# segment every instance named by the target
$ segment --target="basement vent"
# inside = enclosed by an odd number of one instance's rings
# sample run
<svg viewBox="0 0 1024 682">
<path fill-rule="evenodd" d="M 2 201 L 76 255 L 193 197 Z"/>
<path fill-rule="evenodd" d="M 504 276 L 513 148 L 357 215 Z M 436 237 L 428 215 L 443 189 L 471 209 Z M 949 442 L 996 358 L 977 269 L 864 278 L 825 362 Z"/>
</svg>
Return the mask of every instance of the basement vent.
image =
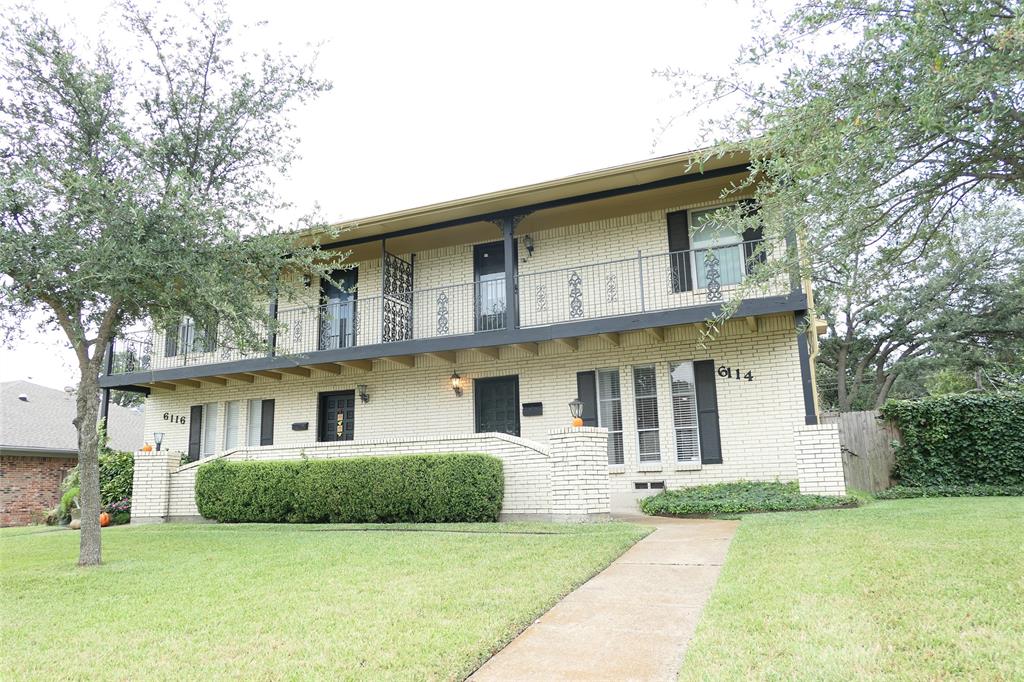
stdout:
<svg viewBox="0 0 1024 682">
<path fill-rule="evenodd" d="M 664 481 L 651 481 L 649 482 L 643 481 L 639 482 L 634 482 L 634 489 L 639 490 L 656 489 L 661 490 L 665 489 L 665 485 Z"/>
</svg>

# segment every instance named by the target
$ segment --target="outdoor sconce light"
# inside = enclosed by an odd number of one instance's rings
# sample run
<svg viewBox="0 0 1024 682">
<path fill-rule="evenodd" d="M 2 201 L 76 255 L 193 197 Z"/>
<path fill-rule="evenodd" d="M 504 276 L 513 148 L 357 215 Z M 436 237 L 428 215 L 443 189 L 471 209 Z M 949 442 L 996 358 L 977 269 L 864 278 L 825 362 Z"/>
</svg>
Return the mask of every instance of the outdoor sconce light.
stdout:
<svg viewBox="0 0 1024 682">
<path fill-rule="evenodd" d="M 463 390 L 462 384 L 462 380 L 458 373 L 454 372 L 450 379 L 452 389 L 457 397 L 461 397 Z"/>
<path fill-rule="evenodd" d="M 579 427 L 583 425 L 582 415 L 583 407 L 583 402 L 577 398 L 569 403 L 570 414 L 573 417 L 572 422 L 572 426 Z"/>
<path fill-rule="evenodd" d="M 156 447 L 156 451 L 160 451 L 162 442 L 164 436 L 164 432 L 154 432 L 154 440 Z"/>
<path fill-rule="evenodd" d="M 523 243 L 528 253 L 529 257 L 532 257 L 535 248 L 533 238 L 529 235 L 525 235 L 523 238 Z"/>
<path fill-rule="evenodd" d="M 368 392 L 368 388 L 366 384 L 361 384 L 357 386 L 358 394 L 360 398 L 363 403 L 368 403 L 370 399 Z"/>
</svg>

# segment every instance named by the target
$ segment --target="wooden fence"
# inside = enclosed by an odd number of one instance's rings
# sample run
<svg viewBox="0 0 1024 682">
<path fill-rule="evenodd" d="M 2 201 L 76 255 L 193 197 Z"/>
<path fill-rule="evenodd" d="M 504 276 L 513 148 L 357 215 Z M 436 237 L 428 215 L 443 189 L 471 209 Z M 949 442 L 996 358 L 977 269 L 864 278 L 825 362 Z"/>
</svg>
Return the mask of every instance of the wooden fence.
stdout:
<svg viewBox="0 0 1024 682">
<path fill-rule="evenodd" d="M 892 485 L 891 475 L 895 460 L 892 442 L 899 440 L 900 434 L 896 427 L 879 418 L 879 410 L 839 413 L 826 413 L 822 415 L 822 423 L 838 423 L 846 484 L 847 488 L 875 492 L 883 490 Z"/>
</svg>

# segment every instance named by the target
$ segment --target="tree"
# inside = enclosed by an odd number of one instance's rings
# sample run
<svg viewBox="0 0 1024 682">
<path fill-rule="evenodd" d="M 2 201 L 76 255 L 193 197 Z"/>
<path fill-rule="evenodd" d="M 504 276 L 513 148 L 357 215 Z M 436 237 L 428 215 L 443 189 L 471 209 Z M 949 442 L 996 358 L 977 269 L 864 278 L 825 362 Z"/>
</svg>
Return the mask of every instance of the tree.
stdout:
<svg viewBox="0 0 1024 682">
<path fill-rule="evenodd" d="M 865 399 L 852 393 L 870 387 L 869 405 L 888 394 L 899 375 L 888 370 L 936 352 L 943 345 L 968 343 L 964 328 L 980 299 L 963 288 L 998 287 L 999 281 L 970 282 L 970 271 L 945 262 L 941 274 L 933 271 L 935 254 L 955 249 L 966 219 L 997 201 L 1019 201 L 1024 193 L 1024 10 L 1019 3 L 988 0 L 801 0 L 781 22 L 763 8 L 754 27 L 756 36 L 724 74 L 704 74 L 672 69 L 659 72 L 701 115 L 710 147 L 694 164 L 722 155 L 749 152 L 751 173 L 724 194 L 752 194 L 757 213 L 739 207 L 718 213 L 706 226 L 713 229 L 728 225 L 738 232 L 760 225 L 773 257 L 756 271 L 721 314 L 729 315 L 746 291 L 795 270 L 818 283 L 834 323 L 822 358 L 840 382 L 851 382 L 839 397 L 841 405 Z M 961 314 L 936 315 L 946 292 L 965 301 Z M 1022 228 L 1018 222 L 1004 227 L 1018 235 Z"/>
<path fill-rule="evenodd" d="M 26 9 L 16 12 L 0 33 L 0 274 L 0 315 L 6 328 L 17 328 L 33 311 L 44 310 L 49 325 L 63 330 L 76 354 L 82 377 L 76 400 L 81 481 L 82 523 L 79 565 L 101 562 L 97 450 L 98 377 L 113 339 L 123 330 L 146 320 L 166 328 L 187 314 L 200 324 L 219 326 L 221 340 L 245 349 L 260 345 L 268 325 L 266 305 L 272 282 L 279 298 L 294 299 L 302 285 L 295 273 L 327 277 L 336 264 L 321 259 L 316 244 L 301 245 L 273 223 L 284 205 L 274 192 L 274 179 L 294 161 L 296 140 L 288 118 L 296 106 L 330 87 L 313 76 L 311 64 L 285 54 L 238 54 L 232 43 L 232 23 L 218 4 L 211 12 L 193 8 L 186 17 L 156 16 L 128 0 L 121 5 L 123 28 L 132 47 L 120 52 L 106 42 L 90 48 L 75 43 L 41 15 Z"/>
<path fill-rule="evenodd" d="M 935 372 L 945 367 L 963 366 L 969 353 L 976 368 L 996 362 L 1007 355 L 991 344 L 1014 340 L 1024 343 L 1024 319 L 1010 314 L 1007 304 L 1015 302 L 1004 282 L 1012 282 L 1015 269 L 1019 270 L 1024 246 L 1023 216 L 1020 211 L 991 209 L 952 229 L 954 236 L 937 235 L 928 242 L 925 252 L 903 267 L 892 269 L 887 257 L 866 245 L 850 259 L 821 263 L 817 275 L 818 314 L 827 321 L 829 330 L 818 363 L 828 383 L 835 382 L 835 403 L 840 410 L 879 408 L 888 398 L 897 382 L 914 362 Z"/>
</svg>

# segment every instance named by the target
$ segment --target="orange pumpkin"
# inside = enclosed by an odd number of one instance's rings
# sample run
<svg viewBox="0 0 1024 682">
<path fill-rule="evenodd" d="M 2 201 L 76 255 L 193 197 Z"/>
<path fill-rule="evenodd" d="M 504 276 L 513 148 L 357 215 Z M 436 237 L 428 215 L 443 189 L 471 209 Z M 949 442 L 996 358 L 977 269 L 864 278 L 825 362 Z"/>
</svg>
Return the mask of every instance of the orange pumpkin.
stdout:
<svg viewBox="0 0 1024 682">
<path fill-rule="evenodd" d="M 572 419 L 572 426 L 575 427 L 582 427 L 584 423 L 582 418 L 578 417 Z"/>
<path fill-rule="evenodd" d="M 144 452 L 150 452 L 154 449 L 153 448 L 150 444 L 147 443 L 140 449 Z"/>
<path fill-rule="evenodd" d="M 106 512 L 102 512 L 99 516 L 99 522 L 101 527 L 105 527 L 109 525 L 111 520 L 110 515 Z"/>
</svg>

